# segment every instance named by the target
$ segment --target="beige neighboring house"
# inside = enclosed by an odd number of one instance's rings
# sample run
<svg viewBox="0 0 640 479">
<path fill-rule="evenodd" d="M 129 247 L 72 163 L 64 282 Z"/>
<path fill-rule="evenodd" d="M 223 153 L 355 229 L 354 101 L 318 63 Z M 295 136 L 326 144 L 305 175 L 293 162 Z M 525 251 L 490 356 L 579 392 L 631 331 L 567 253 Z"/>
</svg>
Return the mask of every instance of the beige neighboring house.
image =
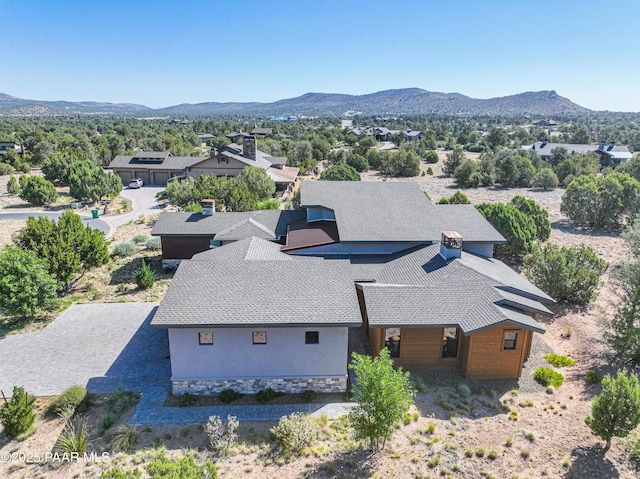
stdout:
<svg viewBox="0 0 640 479">
<path fill-rule="evenodd" d="M 300 169 L 286 166 L 287 157 L 274 157 L 256 149 L 256 137 L 246 136 L 243 140 L 242 146 L 233 143 L 218 151 L 212 151 L 211 157 L 177 157 L 168 152 L 140 152 L 135 155 L 122 155 L 116 156 L 109 166 L 122 180 L 125 185 L 133 178 L 142 178 L 146 185 L 157 185 L 164 186 L 171 178 L 180 177 L 192 177 L 197 178 L 202 175 L 223 176 L 236 176 L 248 165 L 254 166 L 264 169 L 273 180 L 279 190 L 285 190 L 294 186 Z"/>
</svg>

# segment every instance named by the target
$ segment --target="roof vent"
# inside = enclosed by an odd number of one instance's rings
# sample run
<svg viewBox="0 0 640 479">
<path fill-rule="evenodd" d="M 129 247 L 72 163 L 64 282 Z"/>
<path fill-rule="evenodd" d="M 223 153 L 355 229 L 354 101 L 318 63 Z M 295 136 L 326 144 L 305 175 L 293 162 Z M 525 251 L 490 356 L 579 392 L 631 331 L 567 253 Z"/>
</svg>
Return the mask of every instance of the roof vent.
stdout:
<svg viewBox="0 0 640 479">
<path fill-rule="evenodd" d="M 211 216 L 214 214 L 215 210 L 215 200 L 213 199 L 203 199 L 202 201 L 201 199 L 202 215 L 205 216 Z"/>
<path fill-rule="evenodd" d="M 615 142 L 611 142 L 607 149 L 607 151 L 611 151 L 614 147 L 615 146 Z"/>
<path fill-rule="evenodd" d="M 600 141 L 599 145 L 599 149 L 602 150 L 604 150 L 605 143 L 604 141 Z"/>
<path fill-rule="evenodd" d="M 463 237 L 458 233 L 454 231 L 445 231 L 441 233 L 440 251 L 440 255 L 446 260 L 453 258 L 461 258 L 461 254 L 463 241 Z"/>
<path fill-rule="evenodd" d="M 540 147 L 542 149 L 546 146 L 548 142 L 546 138 L 541 144 Z"/>
</svg>

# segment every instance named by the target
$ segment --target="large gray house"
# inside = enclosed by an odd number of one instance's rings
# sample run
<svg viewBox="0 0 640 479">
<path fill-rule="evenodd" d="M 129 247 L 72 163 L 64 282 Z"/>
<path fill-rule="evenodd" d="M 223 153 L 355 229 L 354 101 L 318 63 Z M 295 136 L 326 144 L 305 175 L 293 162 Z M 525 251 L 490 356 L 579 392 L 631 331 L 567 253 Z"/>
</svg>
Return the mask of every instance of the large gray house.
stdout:
<svg viewBox="0 0 640 479">
<path fill-rule="evenodd" d="M 320 392 L 344 391 L 347 385 L 347 366 L 349 359 L 349 336 L 358 328 L 364 328 L 372 355 L 387 347 L 396 364 L 408 369 L 456 369 L 469 378 L 518 378 L 529 355 L 534 334 L 545 332 L 535 316 L 552 314 L 544 304 L 554 300 L 493 256 L 493 245 L 505 242 L 504 238 L 470 205 L 433 205 L 414 182 L 302 182 L 301 191 L 302 211 L 277 212 L 278 216 L 261 218 L 257 211 L 244 214 L 215 212 L 208 202 L 202 214 L 162 213 L 152 234 L 164 238 L 173 237 L 172 250 L 180 246 L 179 232 L 198 224 L 198 234 L 210 234 L 210 244 L 182 259 L 174 278 L 151 324 L 169 330 L 174 393 L 212 394 L 228 388 L 251 393 L 267 387 L 285 391 L 313 390 Z"/>
</svg>

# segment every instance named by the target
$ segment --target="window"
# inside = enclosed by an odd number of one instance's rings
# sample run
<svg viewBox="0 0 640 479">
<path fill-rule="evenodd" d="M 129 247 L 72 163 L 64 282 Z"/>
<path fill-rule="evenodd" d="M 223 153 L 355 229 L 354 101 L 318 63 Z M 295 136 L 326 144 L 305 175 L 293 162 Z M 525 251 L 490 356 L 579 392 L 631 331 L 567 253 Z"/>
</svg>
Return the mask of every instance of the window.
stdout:
<svg viewBox="0 0 640 479">
<path fill-rule="evenodd" d="M 267 332 L 263 331 L 254 331 L 252 334 L 253 344 L 267 344 Z"/>
<path fill-rule="evenodd" d="M 511 332 L 507 331 L 504 333 L 503 346 L 503 350 L 516 350 L 517 334 L 516 332 Z"/>
<path fill-rule="evenodd" d="M 319 344 L 319 332 L 317 331 L 309 331 L 305 332 L 305 344 Z"/>
<path fill-rule="evenodd" d="M 451 327 L 447 328 L 444 328 L 443 342 L 442 353 L 442 358 L 457 358 L 458 347 L 459 337 L 459 331 L 457 327 Z"/>
<path fill-rule="evenodd" d="M 199 344 L 202 345 L 213 345 L 213 333 L 211 332 L 199 332 Z"/>
<path fill-rule="evenodd" d="M 385 330 L 385 346 L 389 351 L 391 358 L 400 358 L 401 328 L 390 328 Z"/>
</svg>

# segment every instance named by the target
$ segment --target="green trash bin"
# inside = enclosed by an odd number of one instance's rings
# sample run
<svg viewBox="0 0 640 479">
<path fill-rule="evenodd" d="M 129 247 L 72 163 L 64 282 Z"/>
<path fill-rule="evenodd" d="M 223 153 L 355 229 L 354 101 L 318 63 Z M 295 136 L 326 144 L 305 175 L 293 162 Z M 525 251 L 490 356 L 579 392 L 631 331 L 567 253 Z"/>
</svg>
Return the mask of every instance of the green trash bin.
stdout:
<svg viewBox="0 0 640 479">
<path fill-rule="evenodd" d="M 92 216 L 92 218 L 97 218 L 99 217 L 99 213 L 98 209 L 93 209 L 91 210 Z"/>
</svg>

